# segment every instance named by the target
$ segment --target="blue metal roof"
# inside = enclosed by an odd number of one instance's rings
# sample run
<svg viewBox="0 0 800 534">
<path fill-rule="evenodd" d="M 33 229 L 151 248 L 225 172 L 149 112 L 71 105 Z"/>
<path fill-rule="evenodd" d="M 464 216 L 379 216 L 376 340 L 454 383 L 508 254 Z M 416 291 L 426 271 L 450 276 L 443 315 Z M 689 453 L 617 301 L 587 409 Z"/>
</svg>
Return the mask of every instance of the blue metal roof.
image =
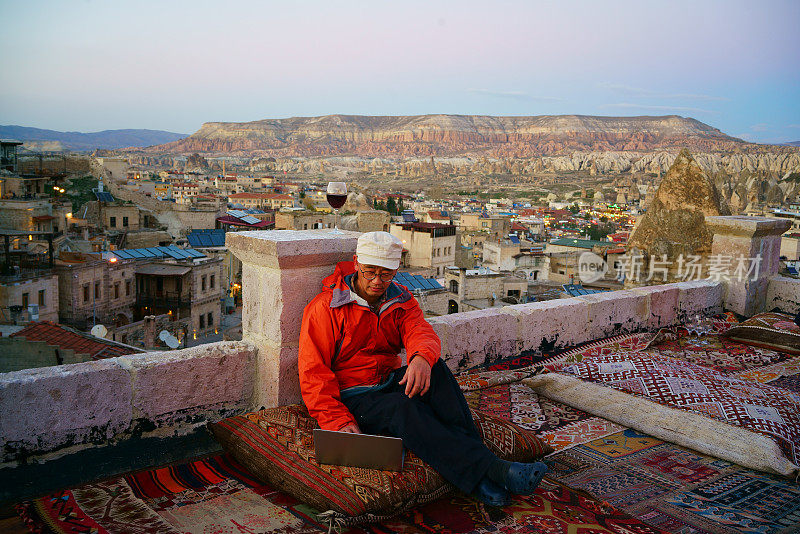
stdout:
<svg viewBox="0 0 800 534">
<path fill-rule="evenodd" d="M 426 278 L 420 275 L 414 275 L 404 272 L 398 272 L 395 277 L 394 280 L 407 287 L 410 291 L 421 290 L 425 290 L 444 289 L 435 279 Z"/>
<path fill-rule="evenodd" d="M 121 259 L 154 259 L 168 257 L 176 259 L 189 259 L 206 257 L 205 255 L 193 249 L 183 249 L 174 245 L 133 249 L 123 249 L 111 251 L 111 253 Z"/>
<path fill-rule="evenodd" d="M 510 241 L 514 244 L 520 244 L 520 241 L 517 235 L 510 235 L 509 237 Z"/>
<path fill-rule="evenodd" d="M 225 229 L 200 229 L 192 231 L 186 236 L 190 246 L 199 248 L 210 247 L 225 247 Z"/>
<path fill-rule="evenodd" d="M 606 290 L 591 289 L 587 289 L 582 286 L 582 284 L 563 284 L 563 290 L 571 296 L 576 296 L 592 294 L 597 293 L 603 292 Z"/>
<path fill-rule="evenodd" d="M 789 266 L 787 268 L 787 272 L 792 275 L 798 275 L 798 271 L 795 267 Z"/>
</svg>

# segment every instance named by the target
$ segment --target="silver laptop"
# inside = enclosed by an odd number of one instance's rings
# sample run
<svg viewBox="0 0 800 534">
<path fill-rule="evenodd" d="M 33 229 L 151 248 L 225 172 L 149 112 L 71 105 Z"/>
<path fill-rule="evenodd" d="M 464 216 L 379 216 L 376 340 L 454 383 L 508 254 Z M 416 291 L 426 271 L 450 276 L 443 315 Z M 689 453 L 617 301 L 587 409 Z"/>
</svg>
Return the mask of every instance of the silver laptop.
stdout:
<svg viewBox="0 0 800 534">
<path fill-rule="evenodd" d="M 404 455 L 402 439 L 398 438 L 366 434 L 358 434 L 336 431 L 330 431 L 319 429 L 314 429 L 313 434 L 316 460 L 320 464 L 327 464 L 395 471 L 402 471 Z"/>
</svg>

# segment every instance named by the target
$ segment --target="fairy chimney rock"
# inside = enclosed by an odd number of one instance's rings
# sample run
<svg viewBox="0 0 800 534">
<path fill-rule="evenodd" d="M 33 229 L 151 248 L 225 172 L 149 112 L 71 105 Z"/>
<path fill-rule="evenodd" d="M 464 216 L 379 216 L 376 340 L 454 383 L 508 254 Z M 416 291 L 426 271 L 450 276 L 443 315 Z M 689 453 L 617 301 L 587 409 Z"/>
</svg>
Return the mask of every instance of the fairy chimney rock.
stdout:
<svg viewBox="0 0 800 534">
<path fill-rule="evenodd" d="M 730 215 L 710 177 L 703 171 L 687 150 L 683 148 L 666 174 L 649 204 L 648 210 L 634 229 L 628 244 L 629 250 L 637 249 L 647 256 L 661 256 L 666 254 L 669 260 L 674 261 L 681 255 L 697 255 L 704 256 L 710 253 L 713 235 L 705 222 L 705 216 Z"/>
</svg>

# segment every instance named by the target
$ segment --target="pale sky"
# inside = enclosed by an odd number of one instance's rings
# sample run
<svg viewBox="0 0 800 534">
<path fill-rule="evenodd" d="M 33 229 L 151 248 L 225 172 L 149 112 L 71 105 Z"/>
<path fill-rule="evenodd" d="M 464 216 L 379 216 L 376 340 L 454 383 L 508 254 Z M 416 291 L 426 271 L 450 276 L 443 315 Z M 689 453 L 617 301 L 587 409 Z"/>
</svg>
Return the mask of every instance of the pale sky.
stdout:
<svg viewBox="0 0 800 534">
<path fill-rule="evenodd" d="M 503 115 L 577 114 L 623 116 L 675 114 L 692 117 L 737 137 L 756 142 L 800 141 L 800 1 L 506 1 L 279 1 L 145 1 L 89 0 L 67 1 L 1 0 L 3 68 L 0 77 L 0 124 L 85 132 L 126 128 L 158 129 L 190 134 L 207 121 L 240 121 L 333 114 L 408 115 L 435 113 Z"/>
</svg>

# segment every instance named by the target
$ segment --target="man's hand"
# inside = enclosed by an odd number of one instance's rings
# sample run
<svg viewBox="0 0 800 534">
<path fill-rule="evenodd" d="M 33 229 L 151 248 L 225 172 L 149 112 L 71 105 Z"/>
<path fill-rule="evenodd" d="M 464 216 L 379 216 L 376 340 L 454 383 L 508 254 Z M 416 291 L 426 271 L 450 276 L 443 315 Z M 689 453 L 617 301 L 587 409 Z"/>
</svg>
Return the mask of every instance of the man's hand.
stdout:
<svg viewBox="0 0 800 534">
<path fill-rule="evenodd" d="M 340 432 L 344 432 L 357 434 L 361 434 L 361 432 L 359 426 L 354 422 L 350 423 L 339 429 Z"/>
<path fill-rule="evenodd" d="M 431 366 L 422 356 L 417 355 L 411 360 L 403 377 L 398 384 L 405 385 L 405 394 L 410 398 L 418 394 L 423 395 L 427 392 L 430 386 Z"/>
</svg>

